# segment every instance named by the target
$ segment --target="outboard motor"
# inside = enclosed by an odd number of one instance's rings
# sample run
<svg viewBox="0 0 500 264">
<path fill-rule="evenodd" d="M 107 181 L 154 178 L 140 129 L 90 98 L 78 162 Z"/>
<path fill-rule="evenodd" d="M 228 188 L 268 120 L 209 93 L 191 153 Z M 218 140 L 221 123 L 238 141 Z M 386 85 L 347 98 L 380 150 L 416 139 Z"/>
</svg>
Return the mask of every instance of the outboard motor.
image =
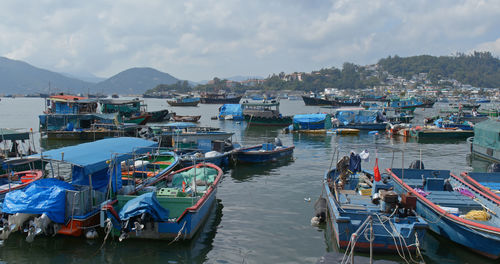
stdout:
<svg viewBox="0 0 500 264">
<path fill-rule="evenodd" d="M 146 213 L 143 213 L 139 219 L 138 217 L 134 223 L 134 227 L 132 227 L 132 231 L 134 231 L 136 232 L 136 236 L 139 236 L 141 232 L 144 228 L 144 222 L 146 217 Z"/>
<path fill-rule="evenodd" d="M 487 172 L 491 173 L 494 172 L 500 172 L 500 164 L 498 163 L 493 163 L 489 165 L 487 169 Z"/>
<path fill-rule="evenodd" d="M 33 219 L 34 220 L 29 221 L 29 227 L 23 231 L 28 233 L 26 240 L 28 242 L 33 242 L 35 237 L 36 236 L 42 233 L 46 234 L 47 235 L 55 235 L 59 229 L 59 227 L 56 223 L 55 226 L 50 219 L 46 214 L 42 214 L 41 216 Z"/>
<path fill-rule="evenodd" d="M 423 162 L 419 160 L 416 160 L 414 161 L 410 164 L 409 169 L 423 169 L 421 170 L 425 169 Z"/>
<path fill-rule="evenodd" d="M 11 233 L 20 230 L 27 220 L 33 216 L 32 214 L 18 213 L 16 213 L 16 214 L 8 216 L 7 221 L 5 219 L 2 219 L 2 224 L 3 224 L 1 229 L 0 238 L 4 240 L 7 239 L 10 234 Z"/>
</svg>

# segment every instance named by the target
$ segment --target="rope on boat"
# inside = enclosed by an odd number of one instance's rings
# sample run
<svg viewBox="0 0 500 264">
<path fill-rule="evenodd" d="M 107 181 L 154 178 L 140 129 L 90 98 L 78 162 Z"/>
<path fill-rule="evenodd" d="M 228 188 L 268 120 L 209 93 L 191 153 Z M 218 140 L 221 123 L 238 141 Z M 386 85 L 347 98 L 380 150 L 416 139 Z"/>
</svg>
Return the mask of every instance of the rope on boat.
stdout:
<svg viewBox="0 0 500 264">
<path fill-rule="evenodd" d="M 177 235 L 174 240 L 169 243 L 168 245 L 170 245 L 178 240 L 182 234 L 182 232 L 187 222 L 188 221 L 184 221 L 184 223 L 182 227 L 179 231 Z"/>
<path fill-rule="evenodd" d="M 99 250 L 100 251 L 104 246 L 108 237 L 112 230 L 112 222 L 110 218 L 107 218 L 105 221 L 106 225 L 104 230 L 105 230 L 106 235 L 105 236 L 102 244 Z"/>
</svg>

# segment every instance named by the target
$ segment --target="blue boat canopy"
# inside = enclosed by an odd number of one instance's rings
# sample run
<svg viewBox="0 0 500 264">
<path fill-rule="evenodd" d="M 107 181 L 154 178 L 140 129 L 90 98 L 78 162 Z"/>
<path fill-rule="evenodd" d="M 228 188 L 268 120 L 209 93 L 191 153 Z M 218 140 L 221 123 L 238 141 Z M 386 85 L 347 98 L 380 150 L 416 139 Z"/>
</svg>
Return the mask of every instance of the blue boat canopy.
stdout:
<svg viewBox="0 0 500 264">
<path fill-rule="evenodd" d="M 78 185 L 90 185 L 89 175 L 91 176 L 92 188 L 100 190 L 105 190 L 109 182 L 110 168 L 113 173 L 112 181 L 114 190 L 121 188 L 121 179 L 120 162 L 134 157 L 134 154 L 143 154 L 151 151 L 158 146 L 157 142 L 137 138 L 127 137 L 121 137 L 119 138 L 110 138 L 68 147 L 43 152 L 43 159 L 65 162 L 72 164 L 72 183 Z M 40 153 L 31 157 L 40 158 Z M 108 165 L 107 161 L 114 161 Z"/>
<path fill-rule="evenodd" d="M 328 114 L 319 113 L 317 114 L 307 114 L 295 115 L 293 118 L 293 129 L 296 130 L 311 130 L 328 129 L 332 127 L 331 122 L 331 116 Z"/>
<path fill-rule="evenodd" d="M 380 111 L 374 110 L 345 110 L 341 111 L 337 111 L 335 116 L 339 122 L 345 125 L 352 123 L 358 123 L 362 124 L 373 123 L 377 123 L 377 121 L 384 121 L 384 118 L 385 119 Z"/>
<path fill-rule="evenodd" d="M 12 214 L 18 213 L 37 214 L 41 214 L 45 213 L 51 220 L 57 223 L 65 223 L 65 208 L 66 190 L 77 190 L 72 185 L 63 181 L 52 178 L 47 178 L 33 182 L 24 189 L 10 192 L 6 194 L 2 207 L 2 212 Z"/>
<path fill-rule="evenodd" d="M 219 115 L 219 119 L 221 119 L 229 115 L 231 115 L 233 116 L 233 120 L 243 120 L 243 114 L 242 105 L 240 104 L 224 104 L 220 109 Z"/>
</svg>

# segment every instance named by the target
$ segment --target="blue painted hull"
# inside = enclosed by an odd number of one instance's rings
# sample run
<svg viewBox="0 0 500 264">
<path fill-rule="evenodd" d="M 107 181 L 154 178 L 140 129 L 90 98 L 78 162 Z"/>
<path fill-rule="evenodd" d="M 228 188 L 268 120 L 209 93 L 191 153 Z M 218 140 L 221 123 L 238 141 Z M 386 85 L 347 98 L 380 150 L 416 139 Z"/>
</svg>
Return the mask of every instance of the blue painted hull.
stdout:
<svg viewBox="0 0 500 264">
<path fill-rule="evenodd" d="M 293 153 L 294 147 L 284 147 L 281 149 L 277 149 L 269 151 L 261 151 L 263 152 L 258 151 L 261 147 L 261 145 L 241 150 L 235 153 L 235 158 L 237 162 L 246 163 L 261 163 L 273 161 L 284 157 L 291 156 Z"/>
<path fill-rule="evenodd" d="M 412 216 L 401 218 L 392 217 L 389 221 L 382 220 L 376 216 L 381 214 L 381 218 L 388 215 L 376 210 L 368 209 L 370 205 L 365 206 L 367 210 L 356 208 L 350 209 L 346 207 L 342 208 L 331 191 L 327 179 L 327 172 L 323 186 L 327 201 L 328 217 L 332 225 L 338 248 L 346 249 L 353 233 L 358 229 L 369 216 L 373 216 L 373 222 L 374 238 L 372 246 L 374 252 L 392 252 L 406 250 L 414 251 L 416 248 L 413 246 L 408 247 L 401 245 L 399 239 L 394 240 L 394 232 L 391 226 L 394 226 L 406 243 L 406 245 L 413 245 L 416 241 L 416 235 L 421 242 L 426 234 L 427 225 L 422 219 Z M 360 233 L 355 246 L 355 251 L 369 251 L 370 245 L 368 234 Z"/>
<path fill-rule="evenodd" d="M 450 214 L 444 214 L 438 211 L 438 206 L 428 200 L 425 200 L 418 196 L 416 212 L 426 220 L 431 230 L 439 235 L 449 239 L 456 243 L 460 244 L 484 256 L 494 259 L 498 259 L 500 256 L 500 232 L 488 230 L 484 225 L 472 226 L 469 221 L 456 217 Z M 396 192 L 400 193 L 405 192 L 414 192 L 414 189 L 404 186 L 400 183 L 399 178 L 394 180 Z M 409 177 L 409 171 L 406 175 L 405 180 Z M 480 224 L 481 224 L 481 221 L 474 221 Z"/>
</svg>

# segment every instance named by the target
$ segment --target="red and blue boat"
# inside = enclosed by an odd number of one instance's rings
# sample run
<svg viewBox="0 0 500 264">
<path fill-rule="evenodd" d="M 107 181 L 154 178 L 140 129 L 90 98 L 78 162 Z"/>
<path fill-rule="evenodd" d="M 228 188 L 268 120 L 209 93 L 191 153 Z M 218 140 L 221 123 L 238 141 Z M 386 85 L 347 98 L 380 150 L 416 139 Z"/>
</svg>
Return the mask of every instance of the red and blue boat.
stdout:
<svg viewBox="0 0 500 264">
<path fill-rule="evenodd" d="M 418 198 L 416 210 L 418 214 L 426 220 L 431 230 L 441 236 L 466 247 L 473 251 L 489 258 L 496 259 L 500 258 L 500 215 L 499 202 L 480 190 L 466 183 L 446 170 L 412 169 L 387 169 L 396 184 L 395 189 L 401 193 L 410 193 Z"/>
</svg>

